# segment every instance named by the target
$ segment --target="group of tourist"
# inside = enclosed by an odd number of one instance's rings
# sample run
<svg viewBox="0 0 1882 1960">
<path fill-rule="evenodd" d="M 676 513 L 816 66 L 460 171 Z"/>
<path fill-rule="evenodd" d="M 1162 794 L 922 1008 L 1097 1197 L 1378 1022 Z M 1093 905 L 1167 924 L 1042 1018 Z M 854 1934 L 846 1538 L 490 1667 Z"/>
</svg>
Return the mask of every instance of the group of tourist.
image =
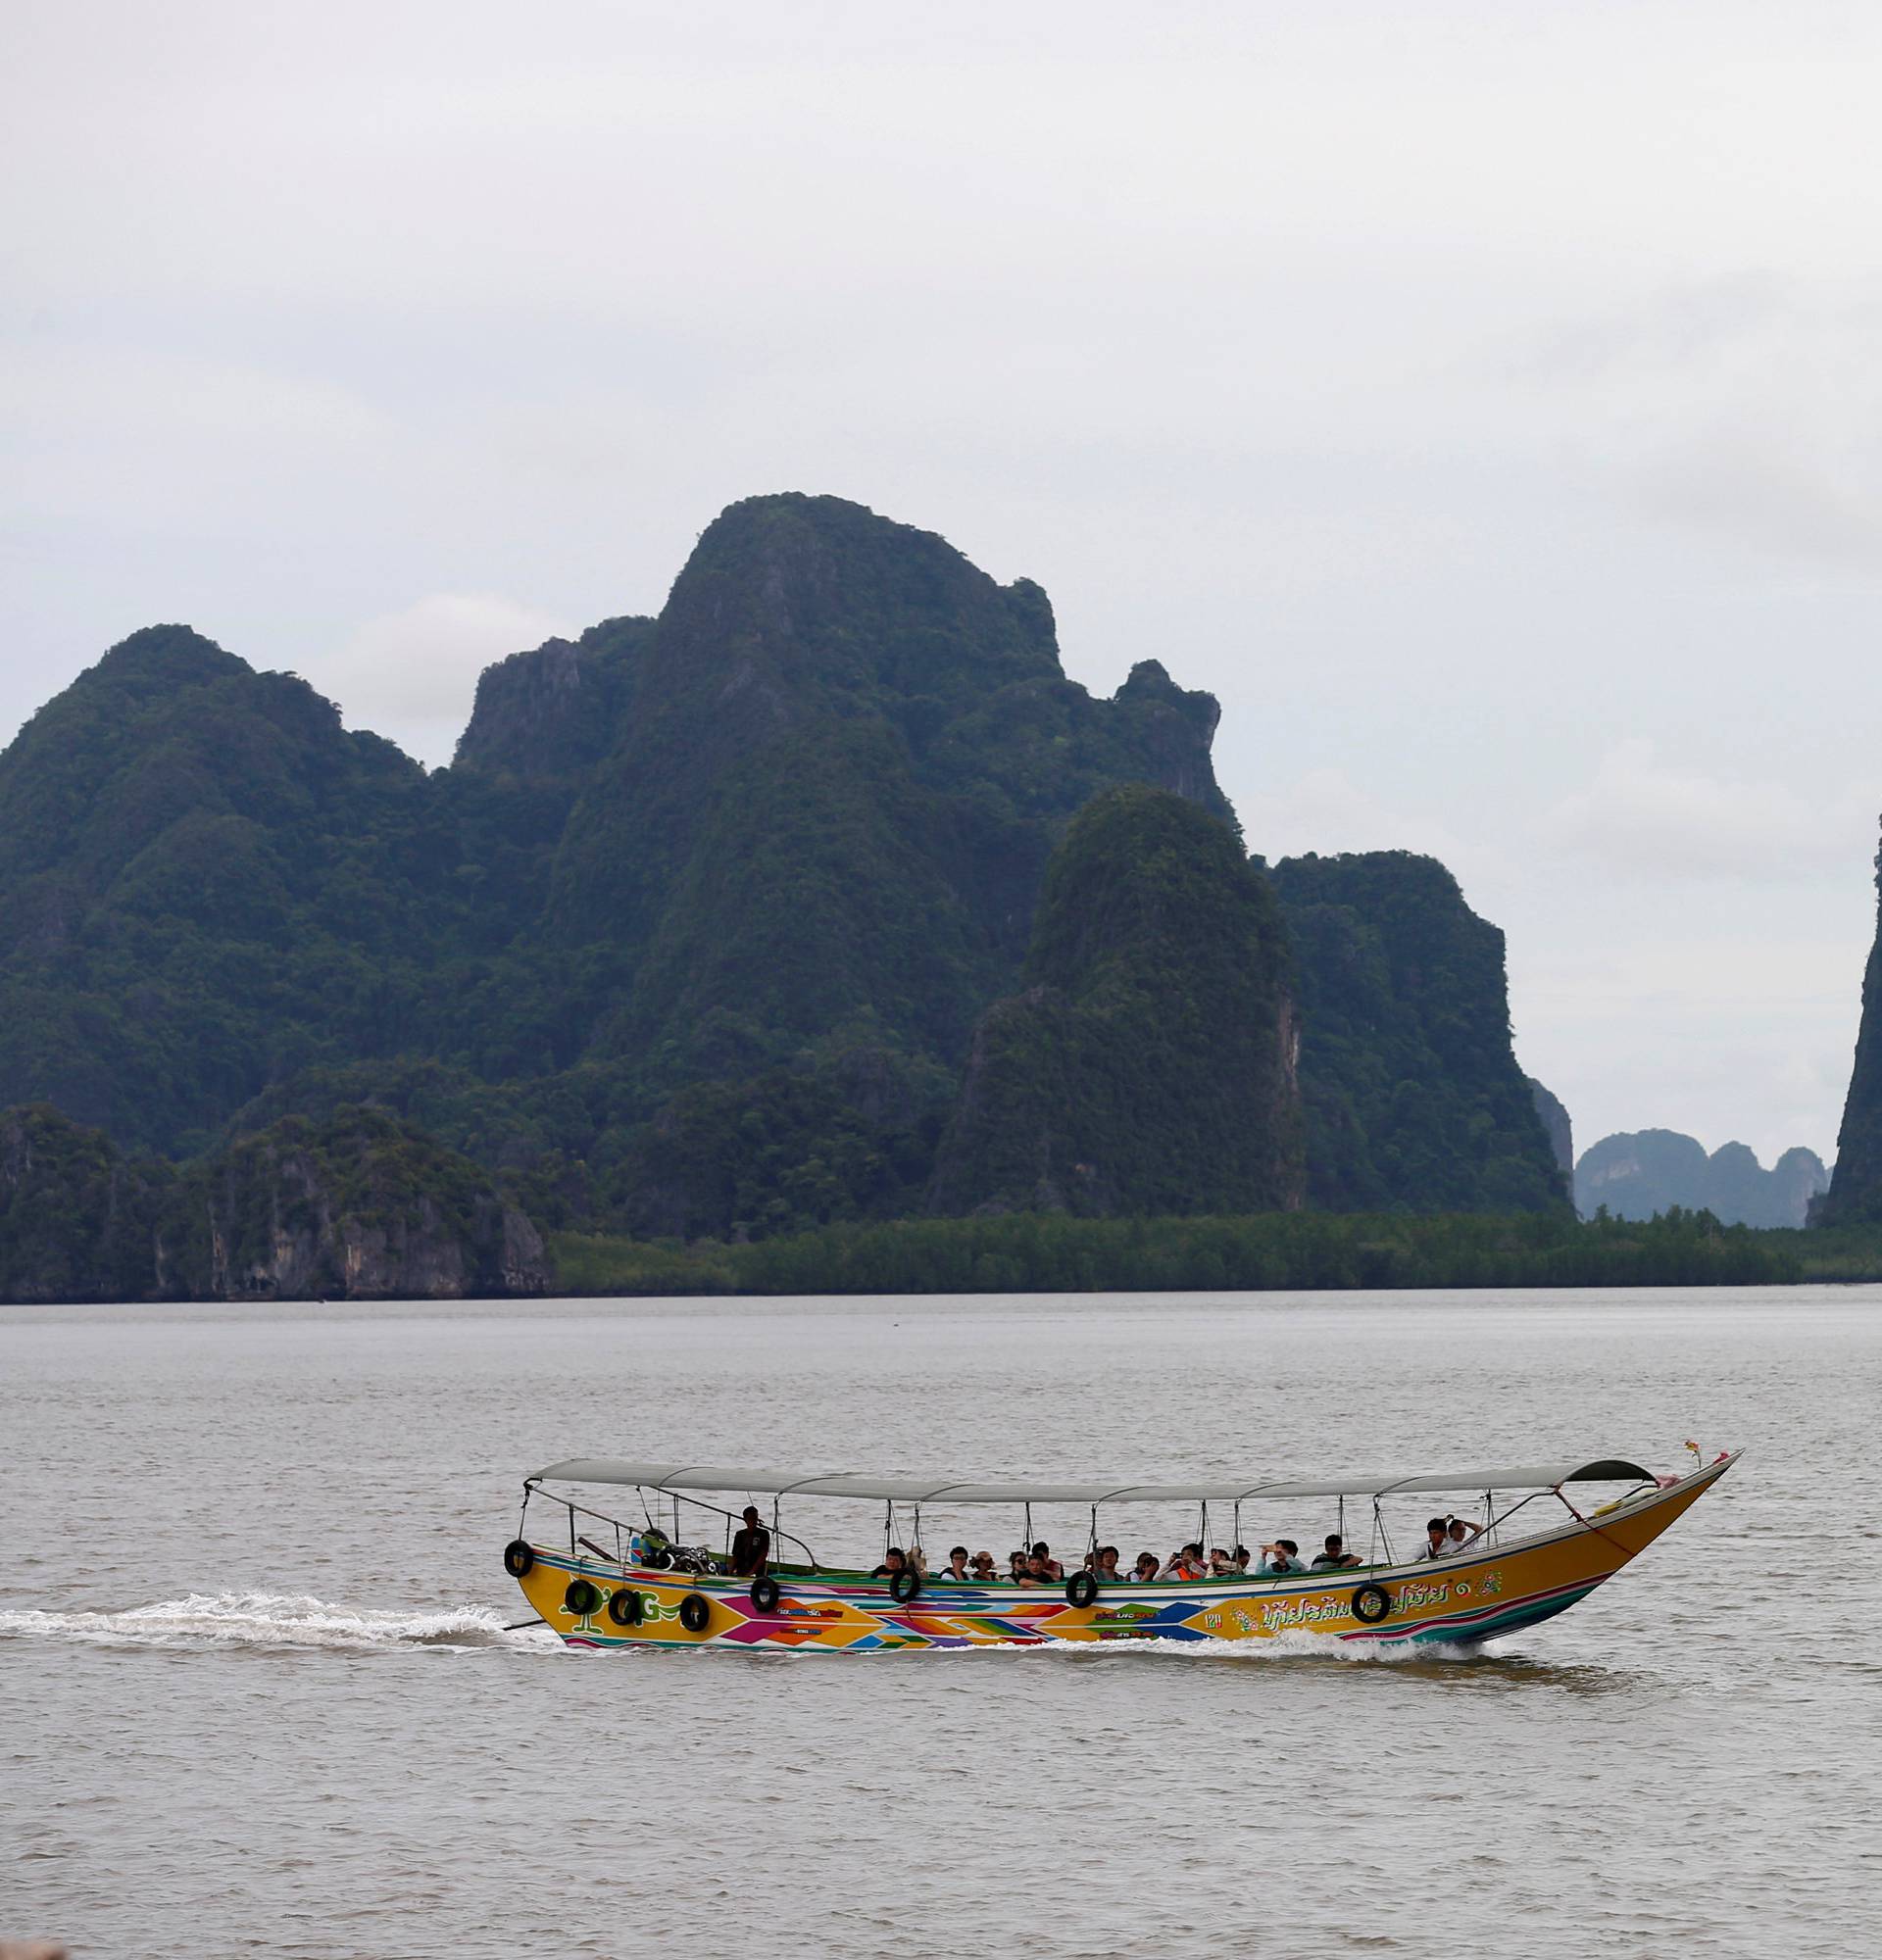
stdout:
<svg viewBox="0 0 1882 1960">
<path fill-rule="evenodd" d="M 1247 1576 L 1264 1578 L 1358 1568 L 1365 1562 L 1336 1533 L 1325 1536 L 1321 1549 L 1311 1561 L 1302 1557 L 1298 1543 L 1283 1538 L 1261 1545 L 1259 1561 L 1248 1546 L 1215 1547 L 1206 1555 L 1201 1542 L 1187 1542 L 1165 1560 L 1145 1549 L 1127 1571 L 1120 1566 L 1119 1548 L 1111 1544 L 1088 1550 L 1080 1564 L 1101 1586 L 1161 1583 L 1183 1583 Z M 993 1554 L 984 1550 L 970 1554 L 965 1544 L 952 1547 L 946 1567 L 931 1573 L 921 1546 L 890 1546 L 870 1576 L 891 1578 L 908 1571 L 946 1581 L 985 1585 L 1002 1579 L 1020 1587 L 1063 1586 L 1066 1568 L 1052 1556 L 1049 1544 L 1041 1541 L 1009 1553 L 1007 1573 L 999 1574 Z M 1461 1551 L 1480 1536 L 1483 1526 L 1448 1515 L 1428 1521 L 1426 1543 L 1413 1557 L 1433 1561 Z"/>
<path fill-rule="evenodd" d="M 1266 1578 L 1357 1568 L 1365 1563 L 1336 1533 L 1325 1536 L 1321 1550 L 1310 1561 L 1303 1558 L 1296 1541 L 1282 1538 L 1261 1545 L 1259 1562 L 1248 1546 L 1215 1547 L 1206 1555 L 1200 1541 L 1187 1542 L 1164 1561 L 1149 1550 L 1142 1551 L 1128 1570 L 1121 1569 L 1119 1548 L 1113 1544 L 1093 1547 L 1080 1562 L 1101 1587 L 1131 1584 L 1183 1583 L 1243 1577 Z M 970 1553 L 964 1544 L 952 1547 L 946 1567 L 932 1574 L 921 1546 L 890 1546 L 869 1577 L 894 1579 L 903 1573 L 966 1584 L 987 1585 L 1004 1581 L 1021 1587 L 1063 1586 L 1067 1576 L 1064 1565 L 1052 1556 L 1047 1541 L 1010 1552 L 1004 1576 L 990 1551 Z M 748 1507 L 731 1546 L 730 1571 L 740 1575 L 763 1573 L 768 1564 L 770 1534 L 763 1528 L 756 1507 Z M 1434 1561 L 1461 1552 L 1481 1535 L 1484 1526 L 1449 1515 L 1428 1520 L 1426 1542 L 1413 1558 Z"/>
</svg>

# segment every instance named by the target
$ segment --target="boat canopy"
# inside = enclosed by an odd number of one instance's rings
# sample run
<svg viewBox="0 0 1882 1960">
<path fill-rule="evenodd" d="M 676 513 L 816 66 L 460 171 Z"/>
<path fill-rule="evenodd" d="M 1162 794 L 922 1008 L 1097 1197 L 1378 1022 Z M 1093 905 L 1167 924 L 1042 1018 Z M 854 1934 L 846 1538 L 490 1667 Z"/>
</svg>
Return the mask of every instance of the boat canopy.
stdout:
<svg viewBox="0 0 1882 1960">
<path fill-rule="evenodd" d="M 1361 1474 L 1322 1480 L 1230 1479 L 1195 1484 L 1132 1483 L 1119 1479 L 1078 1483 L 970 1482 L 944 1476 L 883 1476 L 853 1472 L 813 1473 L 699 1464 L 572 1458 L 545 1467 L 527 1481 L 636 1486 L 666 1492 L 840 1497 L 928 1504 L 988 1504 L 1240 1502 L 1257 1498 L 1375 1497 L 1398 1494 L 1544 1490 L 1566 1484 L 1652 1480 L 1653 1472 L 1620 1458 L 1398 1474 Z"/>
</svg>

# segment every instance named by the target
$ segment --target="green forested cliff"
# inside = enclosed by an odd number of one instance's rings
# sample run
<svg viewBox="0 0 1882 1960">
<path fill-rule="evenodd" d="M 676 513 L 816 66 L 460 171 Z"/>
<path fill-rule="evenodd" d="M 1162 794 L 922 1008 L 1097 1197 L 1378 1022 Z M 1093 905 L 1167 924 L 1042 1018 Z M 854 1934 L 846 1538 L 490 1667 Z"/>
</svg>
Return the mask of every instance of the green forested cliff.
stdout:
<svg viewBox="0 0 1882 1960">
<path fill-rule="evenodd" d="M 1268 884 L 1217 818 L 1168 793 L 1137 785 L 1104 793 L 1080 813 L 1049 865 L 1020 993 L 991 1007 L 976 1031 L 958 1106 L 935 1169 L 930 1204 L 941 1212 L 1049 1208 L 1096 1216 L 1245 1212 L 1299 1207 L 1304 1180 L 1295 1029 L 1285 933 Z"/>
<path fill-rule="evenodd" d="M 1470 911 L 1452 874 L 1436 860 L 1401 852 L 1283 859 L 1271 872 L 1294 946 L 1303 1028 L 1301 1070 L 1307 1105 L 1310 1200 L 1317 1206 L 1345 1210 L 1512 1211 L 1566 1205 L 1568 1189 L 1511 1043 L 1503 933 Z"/>
<path fill-rule="evenodd" d="M 659 620 L 620 619 L 490 669 L 453 768 L 429 775 L 378 737 L 345 733 L 333 709 L 293 676 L 260 673 L 182 626 L 134 634 L 37 714 L 0 760 L 0 1105 L 43 1098 L 141 1148 L 197 1151 L 257 1097 L 278 1112 L 338 1068 L 355 1094 L 418 1058 L 460 1072 L 490 1143 L 506 1119 L 470 1085 L 504 1085 L 526 1150 L 545 1139 L 584 1152 L 692 1083 L 759 1076 L 846 1029 L 955 1066 L 976 1014 L 1016 976 L 1045 861 L 1065 822 L 1098 787 L 1142 779 L 1178 788 L 1228 817 L 1208 761 L 1216 709 L 1145 662 L 1109 703 L 1065 679 L 1043 593 L 997 586 L 942 541 L 831 498 L 772 497 L 734 506 L 707 531 Z M 589 1072 L 572 1097 L 548 1088 L 570 1069 Z"/>
<path fill-rule="evenodd" d="M 294 1116 L 321 1125 L 369 1104 L 493 1176 L 547 1227 L 754 1239 L 922 1210 L 957 1102 L 974 1033 L 994 1004 L 1045 985 L 1077 1004 L 1061 1056 L 1091 1088 L 1078 1120 L 1136 1107 L 1090 1040 L 1164 989 L 1143 1039 L 1185 1025 L 1181 1077 L 1198 1101 L 1185 1203 L 1289 1202 L 1293 1144 L 1273 1129 L 1269 1174 L 1200 1187 L 1223 1163 L 1249 1163 L 1248 1102 L 1210 1102 L 1206 1051 L 1245 1078 L 1289 987 L 1300 1003 L 1312 1202 L 1518 1207 L 1550 1200 L 1533 1112 L 1504 1096 L 1510 1054 L 1499 939 L 1423 859 L 1300 860 L 1273 873 L 1287 933 L 1251 899 L 1223 910 L 1221 945 L 1139 973 L 1112 964 L 1102 1012 L 1033 929 L 1048 864 L 1078 811 L 1111 789 L 1143 784 L 1183 802 L 1157 873 L 1085 862 L 1054 932 L 1114 890 L 1258 890 L 1209 760 L 1217 706 L 1144 659 L 1109 701 L 1065 677 L 1047 596 L 1025 580 L 998 586 L 942 540 L 835 499 L 786 495 L 735 504 L 708 528 L 657 618 L 622 616 L 490 667 L 452 767 L 428 773 L 290 675 L 262 672 L 181 625 L 134 633 L 38 713 L 0 758 L 0 1106 L 44 1103 L 104 1132 L 149 1176 L 210 1159 Z M 979 1125 L 978 1161 L 1012 1148 Z"/>
<path fill-rule="evenodd" d="M 134 634 L 39 712 L 0 759 L 0 1104 L 44 1100 L 134 1146 L 185 1153 L 205 1146 L 248 1098 L 311 1065 L 440 1051 L 488 1075 L 546 1058 L 507 1015 L 474 1012 L 521 921 L 559 823 L 554 796 L 524 784 L 426 773 L 381 738 L 344 732 L 334 709 L 292 675 L 258 673 L 183 626 Z"/>
<path fill-rule="evenodd" d="M 1882 917 L 1879 913 L 1878 926 L 1864 973 L 1860 1023 L 1829 1189 L 1811 1215 L 1826 1226 L 1882 1223 Z M 1882 854 L 1876 857 L 1878 894 L 1882 894 Z"/>
</svg>

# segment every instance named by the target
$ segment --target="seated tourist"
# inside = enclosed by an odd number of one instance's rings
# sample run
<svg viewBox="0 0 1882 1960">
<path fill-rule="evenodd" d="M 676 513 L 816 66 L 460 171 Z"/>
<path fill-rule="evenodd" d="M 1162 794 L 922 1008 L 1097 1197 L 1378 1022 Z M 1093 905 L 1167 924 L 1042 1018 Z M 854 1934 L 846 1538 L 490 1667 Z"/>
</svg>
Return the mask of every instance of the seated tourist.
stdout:
<svg viewBox="0 0 1882 1960">
<path fill-rule="evenodd" d="M 1130 1583 L 1140 1584 L 1154 1582 L 1159 1576 L 1160 1562 L 1154 1553 L 1147 1550 L 1139 1553 L 1129 1577 Z"/>
<path fill-rule="evenodd" d="M 1051 1557 L 1049 1544 L 1042 1541 L 1031 1545 L 1030 1556 L 1044 1562 L 1048 1571 L 1048 1576 L 1054 1579 L 1063 1579 L 1064 1575 L 1063 1565 Z"/>
<path fill-rule="evenodd" d="M 1176 1582 L 1191 1583 L 1204 1577 L 1207 1570 L 1200 1543 L 1191 1543 L 1180 1547 L 1164 1568 L 1161 1577 L 1164 1582 Z"/>
<path fill-rule="evenodd" d="M 1026 1559 L 1024 1569 L 1017 1576 L 1017 1583 L 1023 1586 L 1050 1586 L 1056 1583 L 1062 1575 L 1054 1563 L 1035 1550 Z"/>
<path fill-rule="evenodd" d="M 1263 1576 L 1273 1576 L 1304 1572 L 1310 1568 L 1300 1559 L 1297 1542 L 1287 1540 L 1278 1540 L 1261 1547 L 1263 1555 L 1260 1571 Z"/>
<path fill-rule="evenodd" d="M 1453 1516 L 1447 1518 L 1448 1550 L 1455 1552 L 1462 1549 L 1482 1534 L 1484 1527 Z"/>
<path fill-rule="evenodd" d="M 1342 1537 L 1338 1534 L 1329 1534 L 1324 1541 L 1323 1549 L 1312 1562 L 1312 1570 L 1343 1569 L 1357 1567 L 1362 1562 L 1359 1556 L 1346 1550 Z"/>
<path fill-rule="evenodd" d="M 1094 1571 L 1102 1584 L 1118 1584 L 1124 1582 L 1125 1575 L 1118 1570 L 1119 1550 L 1114 1544 L 1099 1547 Z"/>
<path fill-rule="evenodd" d="M 1235 1569 L 1227 1548 L 1217 1547 L 1212 1550 L 1209 1556 L 1209 1576 L 1215 1578 L 1233 1577 Z"/>
<path fill-rule="evenodd" d="M 1023 1549 L 1018 1549 L 1010 1554 L 1009 1563 L 1009 1582 L 1017 1584 L 1027 1573 L 1028 1555 Z"/>
<path fill-rule="evenodd" d="M 901 1547 L 889 1546 L 885 1552 L 883 1562 L 873 1569 L 869 1576 L 873 1578 L 880 1577 L 892 1578 L 911 1569 L 907 1555 Z"/>
<path fill-rule="evenodd" d="M 966 1545 L 958 1545 L 950 1549 L 948 1566 L 939 1577 L 959 1583 L 970 1583 L 974 1575 L 968 1570 L 968 1554 Z"/>
<path fill-rule="evenodd" d="M 984 1584 L 993 1582 L 997 1577 L 996 1565 L 992 1554 L 988 1551 L 984 1550 L 974 1553 L 971 1562 L 971 1576 L 976 1583 Z"/>
<path fill-rule="evenodd" d="M 1448 1556 L 1452 1548 L 1449 1536 L 1448 1519 L 1443 1517 L 1433 1517 L 1426 1522 L 1427 1542 L 1414 1555 L 1415 1560 L 1435 1560 Z"/>
</svg>

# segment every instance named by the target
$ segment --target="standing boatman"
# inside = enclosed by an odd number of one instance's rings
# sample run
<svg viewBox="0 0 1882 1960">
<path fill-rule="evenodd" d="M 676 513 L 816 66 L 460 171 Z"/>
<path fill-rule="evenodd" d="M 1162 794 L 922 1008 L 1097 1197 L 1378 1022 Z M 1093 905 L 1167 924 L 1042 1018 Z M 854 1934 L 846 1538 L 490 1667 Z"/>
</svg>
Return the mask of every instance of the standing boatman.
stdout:
<svg viewBox="0 0 1882 1960">
<path fill-rule="evenodd" d="M 760 1513 L 756 1506 L 748 1505 L 743 1512 L 743 1528 L 733 1536 L 729 1567 L 733 1576 L 753 1577 L 765 1573 L 768 1567 L 770 1534 L 760 1522 Z"/>
</svg>

